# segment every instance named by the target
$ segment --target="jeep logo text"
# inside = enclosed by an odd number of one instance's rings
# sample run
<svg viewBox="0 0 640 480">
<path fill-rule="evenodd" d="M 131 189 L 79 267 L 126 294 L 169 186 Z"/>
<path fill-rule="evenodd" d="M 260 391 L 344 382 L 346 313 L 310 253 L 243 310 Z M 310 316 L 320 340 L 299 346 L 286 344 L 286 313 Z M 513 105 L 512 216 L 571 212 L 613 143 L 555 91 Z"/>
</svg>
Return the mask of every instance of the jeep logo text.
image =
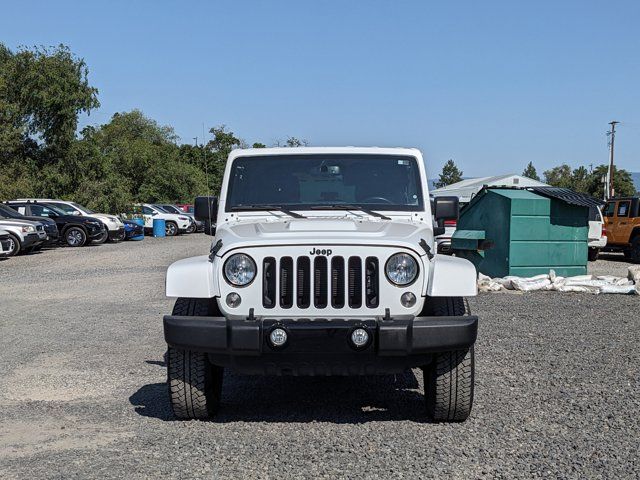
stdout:
<svg viewBox="0 0 640 480">
<path fill-rule="evenodd" d="M 310 255 L 324 255 L 329 256 L 332 254 L 332 250 L 330 249 L 322 249 L 322 250 L 314 248 L 310 251 Z"/>
</svg>

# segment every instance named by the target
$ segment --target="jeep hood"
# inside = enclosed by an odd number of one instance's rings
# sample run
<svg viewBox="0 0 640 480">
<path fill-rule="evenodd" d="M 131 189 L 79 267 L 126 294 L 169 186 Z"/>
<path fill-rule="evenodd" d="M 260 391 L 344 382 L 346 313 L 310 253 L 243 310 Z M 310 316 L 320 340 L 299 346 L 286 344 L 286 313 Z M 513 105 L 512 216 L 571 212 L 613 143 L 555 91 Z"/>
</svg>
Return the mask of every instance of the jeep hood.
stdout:
<svg viewBox="0 0 640 480">
<path fill-rule="evenodd" d="M 326 245 L 333 244 L 356 245 L 383 245 L 410 248 L 420 255 L 426 254 L 419 246 L 420 239 L 425 239 L 430 245 L 432 240 L 432 230 L 423 223 L 414 223 L 408 220 L 375 221 L 352 218 L 334 218 L 289 219 L 279 221 L 238 223 L 234 225 L 221 225 L 217 232 L 215 241 L 222 240 L 222 248 L 217 254 L 221 256 L 230 250 L 245 247 L 254 247 L 274 245 Z"/>
</svg>

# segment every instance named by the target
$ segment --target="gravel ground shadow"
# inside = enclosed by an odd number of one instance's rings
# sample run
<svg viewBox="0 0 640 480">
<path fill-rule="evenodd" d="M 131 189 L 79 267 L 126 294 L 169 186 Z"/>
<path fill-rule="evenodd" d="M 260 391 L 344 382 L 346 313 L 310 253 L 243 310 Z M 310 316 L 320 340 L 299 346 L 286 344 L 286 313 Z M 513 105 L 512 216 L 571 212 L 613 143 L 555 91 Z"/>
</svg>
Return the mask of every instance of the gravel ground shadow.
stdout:
<svg viewBox="0 0 640 480">
<path fill-rule="evenodd" d="M 411 370 L 398 375 L 343 377 L 308 377 L 244 376 L 226 373 L 224 378 L 222 404 L 219 412 L 214 421 L 218 423 L 243 422 L 323 422 L 341 424 L 356 424 L 374 421 L 389 421 L 408 420 L 423 423 L 427 422 L 424 396 L 416 374 L 420 370 Z M 167 421 L 176 421 L 171 411 L 166 382 L 143 385 L 128 399 L 139 415 Z M 163 361 L 147 361 L 147 363 L 163 366 Z"/>
</svg>

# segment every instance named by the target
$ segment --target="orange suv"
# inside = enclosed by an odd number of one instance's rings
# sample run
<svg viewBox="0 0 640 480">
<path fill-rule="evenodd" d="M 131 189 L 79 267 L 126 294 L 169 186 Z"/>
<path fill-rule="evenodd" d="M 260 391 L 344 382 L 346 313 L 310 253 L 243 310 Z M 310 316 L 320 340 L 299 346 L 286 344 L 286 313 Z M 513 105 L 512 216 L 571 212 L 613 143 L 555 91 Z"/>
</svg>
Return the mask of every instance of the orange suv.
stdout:
<svg viewBox="0 0 640 480">
<path fill-rule="evenodd" d="M 606 250 L 623 251 L 627 259 L 640 264 L 640 197 L 628 197 L 626 198 L 616 198 L 608 201 L 603 211 L 606 227 L 606 231 L 608 239 Z"/>
</svg>

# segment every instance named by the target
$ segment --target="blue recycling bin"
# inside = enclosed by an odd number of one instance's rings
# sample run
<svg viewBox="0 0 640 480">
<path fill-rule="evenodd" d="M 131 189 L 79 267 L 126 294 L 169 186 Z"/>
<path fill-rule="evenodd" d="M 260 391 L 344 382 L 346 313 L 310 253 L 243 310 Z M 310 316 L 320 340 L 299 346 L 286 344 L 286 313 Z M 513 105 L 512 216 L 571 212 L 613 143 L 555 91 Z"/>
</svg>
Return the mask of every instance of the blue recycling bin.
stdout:
<svg viewBox="0 0 640 480">
<path fill-rule="evenodd" d="M 166 235 L 166 223 L 164 219 L 153 219 L 153 236 L 156 237 L 165 237 Z"/>
<path fill-rule="evenodd" d="M 138 235 L 130 237 L 130 240 L 139 241 L 144 239 L 144 228 L 145 222 L 144 224 L 144 219 L 138 218 L 136 218 L 132 220 L 135 223 L 141 227 L 142 227 L 141 233 Z"/>
</svg>

